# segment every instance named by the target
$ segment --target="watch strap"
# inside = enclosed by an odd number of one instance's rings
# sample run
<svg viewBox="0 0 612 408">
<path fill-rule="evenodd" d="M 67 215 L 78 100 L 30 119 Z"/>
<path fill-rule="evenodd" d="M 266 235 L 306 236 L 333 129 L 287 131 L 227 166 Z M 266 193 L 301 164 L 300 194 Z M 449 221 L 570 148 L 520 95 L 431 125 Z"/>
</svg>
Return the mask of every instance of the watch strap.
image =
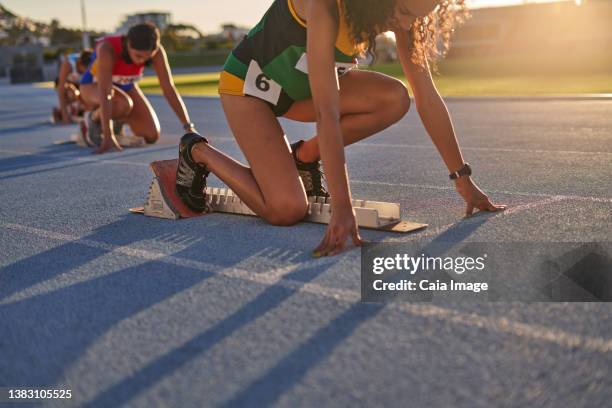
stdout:
<svg viewBox="0 0 612 408">
<path fill-rule="evenodd" d="M 469 163 L 464 163 L 458 170 L 448 175 L 451 180 L 455 180 L 463 176 L 470 176 L 472 173 L 471 167 L 470 167 Z"/>
</svg>

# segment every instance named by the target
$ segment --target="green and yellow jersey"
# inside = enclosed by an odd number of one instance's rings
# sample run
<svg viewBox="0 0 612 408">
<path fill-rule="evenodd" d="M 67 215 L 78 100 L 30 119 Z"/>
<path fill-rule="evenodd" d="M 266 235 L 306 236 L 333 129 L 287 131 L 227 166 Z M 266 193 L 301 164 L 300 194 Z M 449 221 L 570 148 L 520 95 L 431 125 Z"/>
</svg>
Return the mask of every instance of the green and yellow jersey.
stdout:
<svg viewBox="0 0 612 408">
<path fill-rule="evenodd" d="M 219 94 L 246 95 L 257 97 L 268 102 L 277 116 L 283 116 L 294 101 L 310 99 L 311 94 L 308 76 L 308 66 L 306 53 L 307 25 L 296 13 L 291 0 L 275 0 L 262 19 L 230 54 L 224 66 L 219 85 Z M 340 76 L 357 65 L 357 56 L 360 52 L 360 46 L 353 41 L 350 30 L 345 18 L 342 0 L 337 0 L 340 19 L 339 30 L 335 45 L 336 68 Z"/>
</svg>

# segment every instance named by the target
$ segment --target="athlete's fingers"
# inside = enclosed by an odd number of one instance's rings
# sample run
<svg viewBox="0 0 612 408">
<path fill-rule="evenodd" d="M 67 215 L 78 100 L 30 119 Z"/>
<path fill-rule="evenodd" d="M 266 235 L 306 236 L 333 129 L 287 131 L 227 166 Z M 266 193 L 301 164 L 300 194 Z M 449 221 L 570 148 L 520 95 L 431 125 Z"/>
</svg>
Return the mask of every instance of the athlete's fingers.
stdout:
<svg viewBox="0 0 612 408">
<path fill-rule="evenodd" d="M 335 233 L 331 234 L 330 239 L 326 248 L 324 249 L 323 256 L 332 256 L 338 253 L 338 248 L 342 248 L 347 239 L 346 234 L 341 231 L 336 231 Z"/>
<path fill-rule="evenodd" d="M 118 151 L 122 151 L 123 149 L 123 148 L 115 139 L 113 143 L 114 145 L 114 146 Z"/>
<path fill-rule="evenodd" d="M 323 256 L 328 256 L 333 255 L 337 248 L 343 240 L 340 236 L 342 234 L 331 234 L 330 239 L 327 244 L 326 248 L 323 249 Z M 344 240 L 346 239 L 345 237 Z"/>
<path fill-rule="evenodd" d="M 329 231 L 326 231 L 326 232 L 323 238 L 313 252 L 313 256 L 316 257 L 320 257 L 324 255 L 323 248 L 326 248 L 329 240 Z"/>
<path fill-rule="evenodd" d="M 496 212 L 505 210 L 508 207 L 505 205 L 496 205 L 490 202 L 489 201 L 487 210 L 492 212 Z"/>
<path fill-rule="evenodd" d="M 472 215 L 474 210 L 474 206 L 472 202 L 468 202 L 466 208 L 466 216 L 469 217 Z"/>
<path fill-rule="evenodd" d="M 325 245 L 326 237 L 324 237 L 313 251 L 312 254 L 314 257 L 318 257 L 322 256 L 322 249 L 323 249 Z"/>
<path fill-rule="evenodd" d="M 354 245 L 357 246 L 362 246 L 364 242 L 359 233 L 359 230 L 356 228 L 352 236 L 352 240 Z"/>
<path fill-rule="evenodd" d="M 502 205 L 495 205 L 491 202 L 489 198 L 486 198 L 484 202 L 477 207 L 481 210 L 495 212 L 502 210 L 506 208 L 506 206 Z"/>
<path fill-rule="evenodd" d="M 94 150 L 93 154 L 102 154 L 108 150 L 108 148 L 104 147 L 100 146 L 102 147 L 97 148 L 99 149 Z"/>
<path fill-rule="evenodd" d="M 345 239 L 337 242 L 335 246 L 328 255 L 330 256 L 334 256 L 340 253 L 344 250 L 345 246 L 346 239 Z"/>
</svg>

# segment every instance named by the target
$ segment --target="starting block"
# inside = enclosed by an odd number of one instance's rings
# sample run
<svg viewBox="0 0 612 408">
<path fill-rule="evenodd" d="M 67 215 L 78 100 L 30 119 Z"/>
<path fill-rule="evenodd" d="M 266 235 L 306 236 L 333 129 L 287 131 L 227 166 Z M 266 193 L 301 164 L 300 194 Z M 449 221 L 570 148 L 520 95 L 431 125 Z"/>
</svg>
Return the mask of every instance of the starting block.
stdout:
<svg viewBox="0 0 612 408">
<path fill-rule="evenodd" d="M 140 147 L 144 147 L 146 143 L 143 138 L 135 136 L 129 135 L 116 135 L 117 140 L 122 147 L 127 148 Z M 80 147 L 93 147 L 88 145 L 83 136 L 81 132 L 78 132 L 70 135 L 69 139 L 65 140 L 59 140 L 52 143 L 55 145 L 62 145 L 75 144 Z"/>
<path fill-rule="evenodd" d="M 70 135 L 69 139 L 65 140 L 61 140 L 53 142 L 54 145 L 62 145 L 75 144 L 79 146 L 80 147 L 88 147 L 81 134 L 79 132 Z"/>
<path fill-rule="evenodd" d="M 175 220 L 205 215 L 207 213 L 197 213 L 188 208 L 180 199 L 175 190 L 175 183 L 177 160 L 155 161 L 150 166 L 154 174 L 154 178 L 150 185 L 148 195 L 144 207 L 131 208 L 130 212 L 153 217 Z M 400 205 L 396 203 L 390 203 L 356 199 L 352 201 L 359 227 L 386 231 L 406 233 L 426 228 L 427 224 L 416 223 L 400 219 Z M 210 211 L 253 216 L 257 215 L 231 190 L 226 188 L 206 187 L 206 196 Z M 331 218 L 331 199 L 324 197 L 309 197 L 308 213 L 304 221 L 317 223 L 328 224 Z"/>
</svg>

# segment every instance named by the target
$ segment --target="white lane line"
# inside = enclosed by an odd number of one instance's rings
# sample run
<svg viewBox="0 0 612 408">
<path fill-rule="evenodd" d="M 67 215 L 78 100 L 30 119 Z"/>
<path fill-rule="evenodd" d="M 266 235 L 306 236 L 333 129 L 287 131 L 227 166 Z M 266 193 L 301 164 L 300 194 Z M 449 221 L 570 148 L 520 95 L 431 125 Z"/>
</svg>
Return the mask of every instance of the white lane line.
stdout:
<svg viewBox="0 0 612 408">
<path fill-rule="evenodd" d="M 61 159 L 64 164 L 71 161 L 84 162 L 99 164 L 109 163 L 118 164 L 123 164 L 139 166 L 149 166 L 149 163 L 142 163 L 111 159 L 100 159 L 84 157 L 68 157 L 49 154 L 40 153 L 28 151 L 23 151 L 4 149 L 0 149 L 0 152 L 5 153 L 14 154 L 18 154 L 26 156 L 33 156 L 48 157 L 52 158 Z M 52 167 L 51 169 L 56 168 Z"/>
<path fill-rule="evenodd" d="M 498 152 L 521 153 L 553 154 L 574 154 L 597 155 L 612 155 L 612 152 L 592 151 L 555 150 L 531 149 L 502 148 L 492 147 L 476 147 L 462 146 L 460 150 L 473 151 L 485 151 Z M 432 145 L 402 144 L 363 142 L 352 144 L 350 147 L 377 147 L 397 149 L 417 149 L 436 150 L 436 146 Z"/>
<path fill-rule="evenodd" d="M 566 198 L 559 196 L 555 196 L 538 201 L 524 204 L 513 207 L 510 207 L 503 211 L 495 213 L 490 213 L 496 218 L 511 215 L 515 215 L 518 213 L 536 208 L 544 205 L 551 204 L 565 200 Z M 384 239 L 384 243 L 398 243 L 415 241 L 442 234 L 458 224 L 454 222 L 435 228 L 429 229 L 414 235 L 410 235 L 406 237 L 390 238 Z M 470 225 L 467 223 L 476 223 L 480 221 L 477 217 L 484 215 L 482 213 L 481 215 L 477 215 L 473 218 L 462 218 L 462 226 Z"/>
<path fill-rule="evenodd" d="M 568 200 L 576 200 L 607 203 L 612 203 L 612 198 L 602 197 L 593 197 L 574 195 L 562 195 L 502 190 L 487 190 L 487 192 L 498 194 L 512 195 L 532 197 L 561 197 Z M 356 184 L 374 185 L 411 188 L 429 189 L 443 191 L 454 191 L 454 187 L 422 184 L 400 183 L 396 183 L 351 179 L 350 182 Z M 79 161 L 88 162 L 96 164 L 107 164 L 105 163 L 130 165 L 142 167 L 149 167 L 148 163 L 126 161 L 110 159 L 98 159 L 83 157 L 69 157 L 66 161 L 74 160 Z M 33 152 L 0 149 L 0 152 L 6 153 L 58 158 L 58 156 Z M 233 138 L 218 138 L 225 141 L 234 140 Z M 49 167 L 50 170 L 63 168 L 61 167 Z"/>
<path fill-rule="evenodd" d="M 325 287 L 315 283 L 305 283 L 282 278 L 280 274 L 266 274 L 262 275 L 235 268 L 225 268 L 219 270 L 217 266 L 198 261 L 182 259 L 168 254 L 124 246 L 116 246 L 72 235 L 62 234 L 18 224 L 0 224 L 2 228 L 26 233 L 45 238 L 68 242 L 74 242 L 91 247 L 149 260 L 162 262 L 171 266 L 189 267 L 222 276 L 240 279 L 268 286 L 279 285 L 304 293 L 330 298 L 350 303 L 360 302 L 360 293 L 349 290 Z M 608 353 L 612 351 L 612 340 L 601 337 L 585 336 L 553 328 L 514 321 L 505 317 L 484 316 L 473 313 L 469 313 L 427 304 L 389 303 L 387 307 L 400 310 L 414 316 L 433 318 L 462 326 L 512 335 L 526 339 L 544 342 L 567 348 L 579 348 L 593 352 Z M 280 269 L 292 270 L 307 266 L 303 264 L 294 264 Z M 305 263 L 309 266 L 325 262 L 325 260 L 316 260 Z"/>
<path fill-rule="evenodd" d="M 33 151 L 26 151 L 6 149 L 0 149 L 0 153 L 17 154 L 27 156 L 32 156 L 47 157 L 61 159 L 65 163 L 74 160 L 74 161 L 98 164 L 103 164 L 107 163 L 129 165 L 145 167 L 149 167 L 149 163 L 136 162 L 114 159 L 100 158 L 90 157 L 92 158 L 84 157 L 70 157 L 41 153 Z M 225 142 L 230 141 L 235 141 L 235 138 L 224 137 L 214 139 L 217 140 Z M 53 163 L 44 163 L 43 164 L 39 164 L 36 166 L 44 165 Z M 154 153 L 161 150 L 156 150 L 155 151 L 151 151 L 148 153 Z M 50 167 L 51 170 L 57 167 Z M 56 168 L 62 169 L 61 166 Z"/>
<path fill-rule="evenodd" d="M 506 216 L 519 213 L 520 212 L 533 209 L 539 207 L 550 204 L 556 203 L 568 199 L 563 196 L 554 196 L 546 199 L 530 203 L 520 205 L 513 207 L 509 207 L 504 211 L 499 213 L 500 216 Z"/>
<path fill-rule="evenodd" d="M 500 190 L 493 190 L 487 189 L 488 194 L 489 193 L 533 197 L 546 197 L 553 198 L 557 197 L 566 200 L 576 200 L 607 203 L 612 203 L 612 198 L 604 197 L 600 197 L 572 195 L 565 195 L 516 191 Z M 397 183 L 374 181 L 351 179 L 350 182 L 355 184 L 374 185 L 422 189 L 427 189 L 443 191 L 455 191 L 455 188 L 450 186 L 430 185 L 423 184 Z"/>
</svg>

